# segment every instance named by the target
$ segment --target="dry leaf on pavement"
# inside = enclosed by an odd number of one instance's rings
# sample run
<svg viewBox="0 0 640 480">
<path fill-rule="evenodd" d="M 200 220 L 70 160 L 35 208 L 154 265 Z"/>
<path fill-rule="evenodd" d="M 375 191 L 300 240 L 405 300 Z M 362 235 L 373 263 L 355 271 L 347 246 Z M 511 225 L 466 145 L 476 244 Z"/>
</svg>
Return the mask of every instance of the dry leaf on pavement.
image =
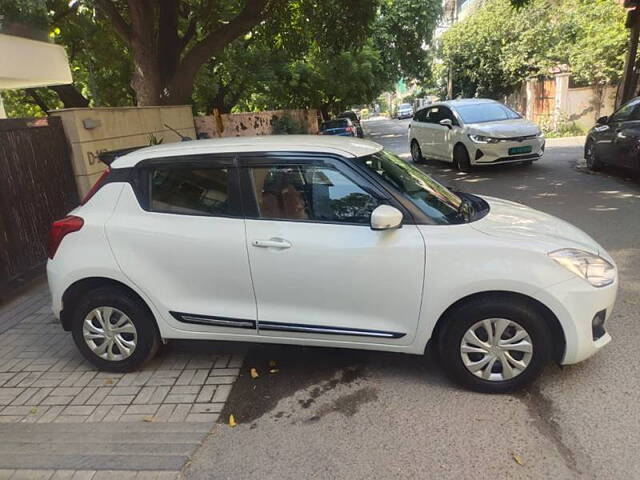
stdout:
<svg viewBox="0 0 640 480">
<path fill-rule="evenodd" d="M 521 457 L 517 454 L 516 453 L 512 453 L 512 456 L 514 460 L 518 465 L 523 466 L 524 464 Z"/>
</svg>

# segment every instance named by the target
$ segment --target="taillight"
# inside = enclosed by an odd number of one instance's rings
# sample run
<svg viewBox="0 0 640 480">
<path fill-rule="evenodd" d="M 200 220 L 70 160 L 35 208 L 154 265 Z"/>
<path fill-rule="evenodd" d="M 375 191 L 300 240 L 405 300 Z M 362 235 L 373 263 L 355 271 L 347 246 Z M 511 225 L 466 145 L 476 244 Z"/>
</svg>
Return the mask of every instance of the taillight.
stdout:
<svg viewBox="0 0 640 480">
<path fill-rule="evenodd" d="M 81 201 L 80 204 L 83 205 L 87 203 L 90 199 L 98 190 L 110 172 L 110 168 L 108 166 L 107 168 L 98 179 Z"/>
<path fill-rule="evenodd" d="M 82 218 L 75 216 L 68 216 L 64 218 L 53 222 L 49 233 L 47 249 L 49 258 L 53 259 L 58 248 L 62 240 L 68 234 L 80 230 L 84 223 Z"/>
</svg>

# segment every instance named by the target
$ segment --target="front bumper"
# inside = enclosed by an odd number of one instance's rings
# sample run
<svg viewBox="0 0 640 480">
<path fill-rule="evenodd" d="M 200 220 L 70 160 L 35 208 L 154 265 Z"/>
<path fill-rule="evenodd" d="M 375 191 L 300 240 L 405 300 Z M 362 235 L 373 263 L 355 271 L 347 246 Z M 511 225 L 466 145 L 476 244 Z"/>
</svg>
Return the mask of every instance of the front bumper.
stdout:
<svg viewBox="0 0 640 480">
<path fill-rule="evenodd" d="M 525 161 L 537 161 L 543 157 L 545 143 L 544 138 L 535 138 L 519 142 L 517 141 L 508 141 L 491 144 L 485 144 L 473 143 L 470 153 L 471 164 L 476 165 L 485 165 L 511 163 L 517 163 Z M 522 153 L 509 153 L 510 148 L 531 147 L 530 152 Z"/>
<path fill-rule="evenodd" d="M 544 289 L 545 293 L 550 296 L 546 303 L 555 313 L 563 329 L 566 343 L 564 355 L 559 363 L 564 364 L 574 364 L 589 358 L 611 341 L 611 336 L 606 331 L 608 319 L 609 319 L 616 299 L 618 284 L 617 280 L 611 285 L 600 288 L 593 287 L 581 278 L 577 277 Z M 605 310 L 604 333 L 600 332 L 595 336 L 592 324 L 595 315 Z"/>
</svg>

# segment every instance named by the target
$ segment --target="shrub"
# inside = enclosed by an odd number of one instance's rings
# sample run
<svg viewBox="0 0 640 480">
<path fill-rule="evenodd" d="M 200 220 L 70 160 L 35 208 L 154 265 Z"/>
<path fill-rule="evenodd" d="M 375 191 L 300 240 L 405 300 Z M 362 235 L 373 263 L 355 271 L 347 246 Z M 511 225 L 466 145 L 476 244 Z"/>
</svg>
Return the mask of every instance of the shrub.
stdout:
<svg viewBox="0 0 640 480">
<path fill-rule="evenodd" d="M 271 122 L 272 128 L 272 134 L 278 135 L 287 134 L 302 134 L 307 132 L 303 125 L 287 113 L 279 117 L 274 117 Z"/>
</svg>

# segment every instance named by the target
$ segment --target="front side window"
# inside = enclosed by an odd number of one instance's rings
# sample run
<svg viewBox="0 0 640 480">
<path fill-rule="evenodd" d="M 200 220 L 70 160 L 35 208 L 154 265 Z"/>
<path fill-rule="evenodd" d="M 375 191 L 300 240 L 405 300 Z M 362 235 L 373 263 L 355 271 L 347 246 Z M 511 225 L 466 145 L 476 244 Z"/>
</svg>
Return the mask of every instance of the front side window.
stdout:
<svg viewBox="0 0 640 480">
<path fill-rule="evenodd" d="M 250 171 L 259 217 L 266 219 L 300 220 L 324 222 L 341 222 L 355 224 L 369 224 L 371 212 L 379 205 L 378 200 L 340 172 L 330 167 L 310 165 L 254 167 Z"/>
<path fill-rule="evenodd" d="M 632 100 L 621 107 L 611 116 L 611 121 L 618 122 L 634 120 L 640 119 L 640 98 Z"/>
<path fill-rule="evenodd" d="M 504 105 L 497 103 L 490 103 L 480 103 L 461 105 L 456 106 L 455 109 L 465 124 L 482 123 L 523 118 L 519 114 Z"/>
<path fill-rule="evenodd" d="M 229 201 L 229 171 L 225 168 L 157 167 L 151 171 L 150 186 L 150 206 L 152 211 L 161 212 L 197 215 L 226 215 L 230 214 Z"/>
<path fill-rule="evenodd" d="M 429 123 L 439 123 L 439 122 L 442 118 L 442 108 L 440 107 L 432 107 L 427 110 L 425 121 Z"/>
<path fill-rule="evenodd" d="M 462 199 L 419 169 L 390 153 L 383 150 L 375 154 L 354 159 L 375 174 L 380 180 L 394 187 L 413 203 L 425 214 L 440 224 L 461 223 L 460 210 Z"/>
</svg>

